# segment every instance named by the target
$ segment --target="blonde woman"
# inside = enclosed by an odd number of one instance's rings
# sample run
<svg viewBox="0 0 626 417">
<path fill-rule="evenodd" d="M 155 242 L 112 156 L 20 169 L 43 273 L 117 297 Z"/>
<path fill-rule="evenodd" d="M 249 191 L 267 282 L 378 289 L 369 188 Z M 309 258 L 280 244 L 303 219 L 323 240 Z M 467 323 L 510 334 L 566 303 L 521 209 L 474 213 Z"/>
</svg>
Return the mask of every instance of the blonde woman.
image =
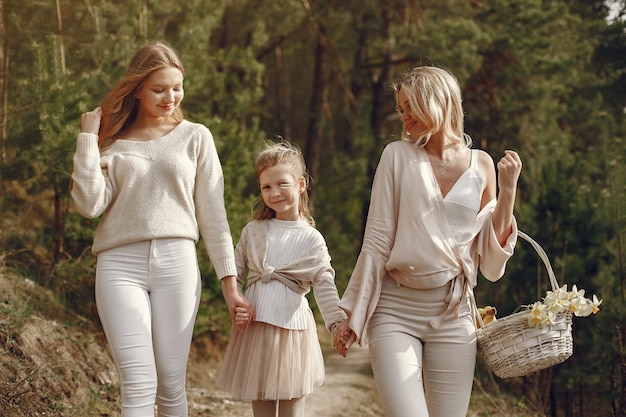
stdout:
<svg viewBox="0 0 626 417">
<path fill-rule="evenodd" d="M 362 345 L 368 345 L 378 392 L 387 417 L 465 417 L 469 403 L 475 366 L 475 328 L 468 297 L 476 284 L 478 267 L 488 280 L 501 278 L 517 239 L 517 229 L 513 212 L 517 183 L 521 170 L 521 162 L 517 153 L 507 150 L 498 163 L 498 185 L 493 161 L 486 152 L 469 148 L 472 140 L 464 133 L 460 86 L 450 72 L 434 67 L 416 67 L 395 84 L 396 102 L 403 126 L 403 140 L 390 143 L 382 154 L 374 180 L 365 234 L 360 255 L 340 304 L 349 317 L 336 332 L 335 345 L 341 354 L 356 340 Z M 496 200 L 496 185 L 500 192 Z"/>
<path fill-rule="evenodd" d="M 156 402 L 159 416 L 188 416 L 185 385 L 187 363 L 194 323 L 200 299 L 201 285 L 195 246 L 202 235 L 215 272 L 222 282 L 225 298 L 233 318 L 237 307 L 251 308 L 250 304 L 237 289 L 234 250 L 224 205 L 222 169 L 211 133 L 205 126 L 185 120 L 180 109 L 184 94 L 184 69 L 174 50 L 164 43 L 155 42 L 142 47 L 132 59 L 125 76 L 117 83 L 98 108 L 81 116 L 81 132 L 78 136 L 73 168 L 71 194 L 78 212 L 89 219 L 102 216 L 93 239 L 92 251 L 97 257 L 96 284 L 96 301 L 101 322 L 119 372 L 123 417 L 153 417 Z"/>
</svg>

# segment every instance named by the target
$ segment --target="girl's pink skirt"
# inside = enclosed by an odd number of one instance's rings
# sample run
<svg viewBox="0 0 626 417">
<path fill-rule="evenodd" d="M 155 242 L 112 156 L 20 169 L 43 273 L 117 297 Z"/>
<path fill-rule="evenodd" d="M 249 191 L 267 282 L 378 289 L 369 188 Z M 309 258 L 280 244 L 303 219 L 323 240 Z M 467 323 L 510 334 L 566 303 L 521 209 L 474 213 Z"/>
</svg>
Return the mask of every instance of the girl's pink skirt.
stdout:
<svg viewBox="0 0 626 417">
<path fill-rule="evenodd" d="M 242 331 L 238 331 L 234 326 L 216 382 L 218 388 L 231 393 L 236 398 L 246 400 L 286 400 L 306 396 L 322 385 L 325 375 L 323 358 L 313 315 L 311 313 L 306 330 L 291 330 L 278 327 L 262 322 L 254 322 Z"/>
</svg>

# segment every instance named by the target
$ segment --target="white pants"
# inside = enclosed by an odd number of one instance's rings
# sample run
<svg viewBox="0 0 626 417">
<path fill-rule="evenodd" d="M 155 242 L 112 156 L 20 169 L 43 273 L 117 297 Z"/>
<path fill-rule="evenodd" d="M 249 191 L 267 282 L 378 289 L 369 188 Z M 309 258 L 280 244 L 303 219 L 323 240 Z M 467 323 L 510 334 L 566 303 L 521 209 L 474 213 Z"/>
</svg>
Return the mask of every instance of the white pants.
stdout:
<svg viewBox="0 0 626 417">
<path fill-rule="evenodd" d="M 472 388 L 476 355 L 475 328 L 471 315 L 469 302 L 464 301 L 457 319 L 451 312 L 435 330 L 429 322 L 443 312 L 447 305 L 444 300 L 448 292 L 448 286 L 436 289 L 420 290 L 397 286 L 388 276 L 384 281 L 380 300 L 369 324 L 369 349 L 375 379 L 380 399 L 387 417 L 466 417 Z"/>
<path fill-rule="evenodd" d="M 154 417 L 155 401 L 158 406 L 158 415 L 164 417 L 169 416 L 184 417 L 188 415 L 185 385 L 187 363 L 193 330 L 201 293 L 200 277 L 194 241 L 186 239 L 160 239 L 130 244 L 102 252 L 98 255 L 96 278 L 96 302 L 101 322 L 119 372 L 121 391 L 122 417 Z"/>
</svg>

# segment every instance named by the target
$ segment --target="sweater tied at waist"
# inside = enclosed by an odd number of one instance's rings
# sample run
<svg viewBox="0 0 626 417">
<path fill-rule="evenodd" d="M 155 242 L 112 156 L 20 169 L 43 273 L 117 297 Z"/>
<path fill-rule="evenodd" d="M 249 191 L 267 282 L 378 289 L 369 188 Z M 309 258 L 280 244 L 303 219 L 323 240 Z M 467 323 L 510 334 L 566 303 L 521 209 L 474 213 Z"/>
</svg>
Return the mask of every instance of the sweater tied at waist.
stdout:
<svg viewBox="0 0 626 417">
<path fill-rule="evenodd" d="M 248 284 L 251 284 L 257 281 L 261 281 L 263 283 L 267 283 L 272 280 L 276 280 L 282 283 L 290 289 L 299 294 L 303 295 L 308 293 L 310 289 L 310 283 L 306 282 L 306 287 L 302 286 L 300 281 L 290 277 L 289 272 L 277 270 L 271 266 L 266 266 L 262 272 L 251 270 L 249 271 L 248 280 Z"/>
<path fill-rule="evenodd" d="M 260 278 L 263 283 L 267 283 L 271 280 L 274 273 L 275 272 L 275 268 L 271 266 L 267 266 L 261 274 Z"/>
</svg>

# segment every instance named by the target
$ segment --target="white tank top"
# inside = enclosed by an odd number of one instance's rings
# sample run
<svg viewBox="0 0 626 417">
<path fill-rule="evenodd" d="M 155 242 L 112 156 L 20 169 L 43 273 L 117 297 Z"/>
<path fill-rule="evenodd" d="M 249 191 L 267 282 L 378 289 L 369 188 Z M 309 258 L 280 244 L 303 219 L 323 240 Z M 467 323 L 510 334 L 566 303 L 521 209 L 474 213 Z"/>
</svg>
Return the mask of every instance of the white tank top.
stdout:
<svg viewBox="0 0 626 417">
<path fill-rule="evenodd" d="M 462 174 L 445 197 L 444 202 L 449 224 L 451 227 L 459 226 L 474 222 L 479 211 L 484 183 L 478 169 L 477 157 L 478 155 L 478 150 L 471 150 L 471 159 L 469 168 Z"/>
</svg>

